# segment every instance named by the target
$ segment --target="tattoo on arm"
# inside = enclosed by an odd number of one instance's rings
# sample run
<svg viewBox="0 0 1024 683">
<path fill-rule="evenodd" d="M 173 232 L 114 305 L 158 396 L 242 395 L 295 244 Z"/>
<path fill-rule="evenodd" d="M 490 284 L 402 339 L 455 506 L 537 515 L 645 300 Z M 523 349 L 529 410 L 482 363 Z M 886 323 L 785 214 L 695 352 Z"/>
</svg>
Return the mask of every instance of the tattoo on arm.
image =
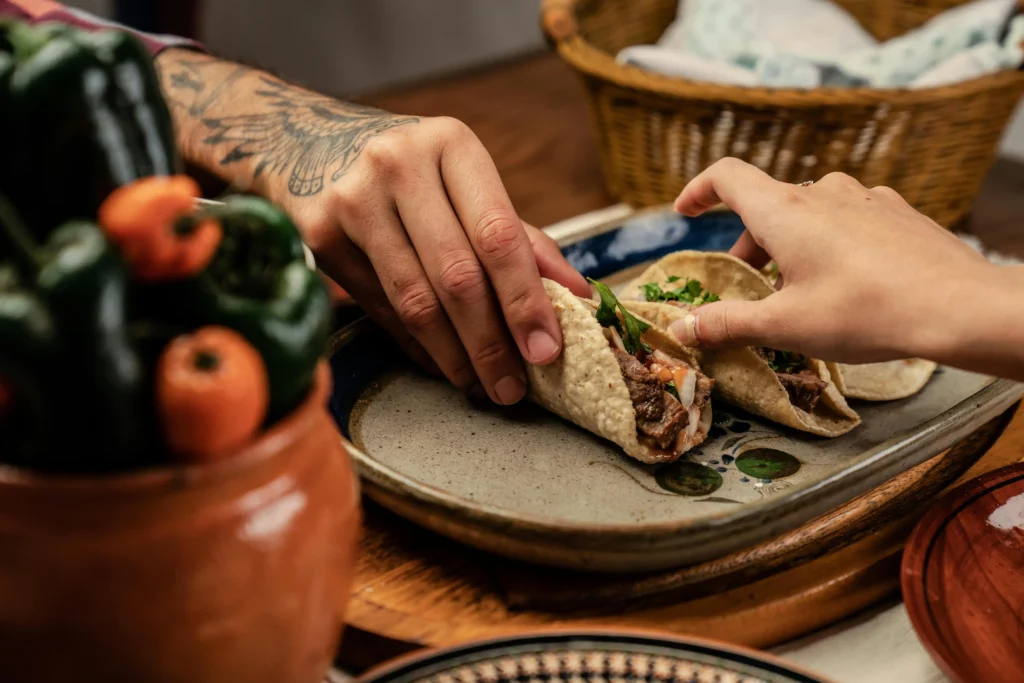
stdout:
<svg viewBox="0 0 1024 683">
<path fill-rule="evenodd" d="M 229 167 L 247 159 L 255 162 L 251 177 L 256 180 L 264 174 L 286 177 L 288 190 L 292 195 L 305 197 L 319 194 L 329 182 L 336 181 L 349 170 L 370 139 L 398 126 L 418 122 L 417 117 L 395 115 L 381 110 L 340 101 L 298 88 L 244 66 L 224 70 L 224 63 L 203 55 L 192 59 L 179 59 L 160 69 L 166 98 L 171 107 L 196 120 L 206 131 L 201 144 L 228 150 L 218 161 L 220 167 Z M 247 97 L 238 98 L 240 89 L 251 84 Z M 228 104 L 233 98 L 245 101 L 241 106 Z"/>
</svg>

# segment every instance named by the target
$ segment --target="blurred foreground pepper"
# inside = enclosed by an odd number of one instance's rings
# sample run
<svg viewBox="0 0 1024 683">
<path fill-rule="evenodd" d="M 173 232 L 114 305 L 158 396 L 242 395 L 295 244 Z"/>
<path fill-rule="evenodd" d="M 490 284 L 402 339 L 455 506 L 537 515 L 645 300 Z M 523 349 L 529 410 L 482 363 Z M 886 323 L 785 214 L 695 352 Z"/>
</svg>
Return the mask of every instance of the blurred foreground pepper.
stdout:
<svg viewBox="0 0 1024 683">
<path fill-rule="evenodd" d="M 0 198 L 4 256 L 13 259 L 22 280 L 39 300 L 52 320 L 56 352 L 49 358 L 47 372 L 37 367 L 32 370 L 40 381 L 51 373 L 60 384 L 59 391 L 50 392 L 46 408 L 51 426 L 49 464 L 63 469 L 92 468 L 120 468 L 141 464 L 146 448 L 153 448 L 154 411 L 141 359 L 129 332 L 127 316 L 128 274 L 123 261 L 97 225 L 89 222 L 72 222 L 59 227 L 43 245 L 36 245 L 10 206 Z M 99 453 L 98 459 L 84 456 L 89 449 Z M 34 333 L 36 338 L 45 337 L 42 331 Z M 15 389 L 21 401 L 20 389 L 16 382 Z"/>
<path fill-rule="evenodd" d="M 100 203 L 116 188 L 138 178 L 154 175 L 173 175 L 181 171 L 170 117 L 149 52 L 139 40 L 127 32 L 114 30 L 88 32 L 60 24 L 33 26 L 15 20 L 0 21 L 0 126 L 8 133 L 0 163 L 0 185 L 36 237 L 44 240 L 59 225 L 71 219 L 95 220 Z"/>
<path fill-rule="evenodd" d="M 4 462 L 26 466 L 38 465 L 48 454 L 52 432 L 52 404 L 58 388 L 54 377 L 59 356 L 56 328 L 45 304 L 39 296 L 25 287 L 12 267 L 5 266 L 0 269 L 0 397 L 0 431 Z"/>
<path fill-rule="evenodd" d="M 203 214 L 219 222 L 223 235 L 219 248 L 209 266 L 195 278 L 164 288 L 159 302 L 148 301 L 149 310 L 174 311 L 178 322 L 193 328 L 208 325 L 228 327 L 240 333 L 262 355 L 268 376 L 270 400 L 266 423 L 275 422 L 298 406 L 311 389 L 316 365 L 327 347 L 332 311 L 328 290 L 321 277 L 306 264 L 301 236 L 288 215 L 272 203 L 256 197 L 240 196 L 226 199 L 224 204 L 207 209 Z"/>
<path fill-rule="evenodd" d="M 215 219 L 196 214 L 195 199 L 200 196 L 200 189 L 196 181 L 184 175 L 169 177 L 150 177 L 137 180 L 115 189 L 99 208 L 99 222 L 106 233 L 118 246 L 131 268 L 133 277 L 146 282 L 191 277 L 206 268 L 217 249 L 222 235 L 220 227 Z"/>
<path fill-rule="evenodd" d="M 177 337 L 166 347 L 157 367 L 156 402 L 167 446 L 173 455 L 184 460 L 207 461 L 231 454 L 251 439 L 263 423 L 268 403 L 267 377 L 264 363 L 259 353 L 238 333 L 224 327 L 205 327 L 193 333 Z"/>
</svg>

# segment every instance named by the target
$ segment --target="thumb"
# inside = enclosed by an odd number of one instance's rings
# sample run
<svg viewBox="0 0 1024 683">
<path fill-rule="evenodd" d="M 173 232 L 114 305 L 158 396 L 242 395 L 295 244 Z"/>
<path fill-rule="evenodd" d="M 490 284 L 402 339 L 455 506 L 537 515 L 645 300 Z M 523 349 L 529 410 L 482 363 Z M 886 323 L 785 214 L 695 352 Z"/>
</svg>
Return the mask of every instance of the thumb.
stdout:
<svg viewBox="0 0 1024 683">
<path fill-rule="evenodd" d="M 685 346 L 711 349 L 740 347 L 755 345 L 772 345 L 772 326 L 769 322 L 770 307 L 769 300 L 755 301 L 721 301 L 700 306 L 670 326 L 670 331 Z"/>
</svg>

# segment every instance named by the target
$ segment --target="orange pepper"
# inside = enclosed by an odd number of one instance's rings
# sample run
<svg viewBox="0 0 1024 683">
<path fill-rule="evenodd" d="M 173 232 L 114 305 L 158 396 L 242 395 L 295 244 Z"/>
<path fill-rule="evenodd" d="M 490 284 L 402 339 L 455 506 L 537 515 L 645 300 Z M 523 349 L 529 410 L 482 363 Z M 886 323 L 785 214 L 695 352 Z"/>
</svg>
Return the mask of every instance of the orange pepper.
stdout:
<svg viewBox="0 0 1024 683">
<path fill-rule="evenodd" d="M 202 217 L 197 211 L 194 200 L 201 195 L 197 182 L 186 175 L 174 176 L 155 176 L 142 178 L 115 189 L 100 206 L 98 220 L 107 235 L 119 248 L 137 279 L 153 281 L 187 277 L 202 271 L 213 257 L 222 237 L 222 228 L 215 219 Z"/>
<path fill-rule="evenodd" d="M 229 328 L 210 325 L 191 334 L 177 337 L 164 349 L 157 366 L 156 393 L 157 407 L 166 443 L 174 456 L 185 461 L 207 461 L 220 459 L 233 453 L 252 439 L 265 418 L 269 401 L 268 380 L 263 358 L 241 335 Z"/>
</svg>

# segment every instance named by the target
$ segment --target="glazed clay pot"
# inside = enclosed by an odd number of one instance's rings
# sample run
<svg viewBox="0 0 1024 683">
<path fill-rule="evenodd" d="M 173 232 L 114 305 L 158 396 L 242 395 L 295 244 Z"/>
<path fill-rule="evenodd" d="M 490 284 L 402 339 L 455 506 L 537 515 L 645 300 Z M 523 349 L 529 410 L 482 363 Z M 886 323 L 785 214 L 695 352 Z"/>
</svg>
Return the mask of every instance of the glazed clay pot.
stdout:
<svg viewBox="0 0 1024 683">
<path fill-rule="evenodd" d="M 353 573 L 360 516 L 358 483 L 326 407 L 330 379 L 326 366 L 319 367 L 315 389 L 301 407 L 236 456 L 212 465 L 148 471 L 124 476 L 53 478 L 0 470 L 0 679 L 6 683 L 90 682 L 205 683 L 319 683 L 338 645 Z"/>
</svg>

